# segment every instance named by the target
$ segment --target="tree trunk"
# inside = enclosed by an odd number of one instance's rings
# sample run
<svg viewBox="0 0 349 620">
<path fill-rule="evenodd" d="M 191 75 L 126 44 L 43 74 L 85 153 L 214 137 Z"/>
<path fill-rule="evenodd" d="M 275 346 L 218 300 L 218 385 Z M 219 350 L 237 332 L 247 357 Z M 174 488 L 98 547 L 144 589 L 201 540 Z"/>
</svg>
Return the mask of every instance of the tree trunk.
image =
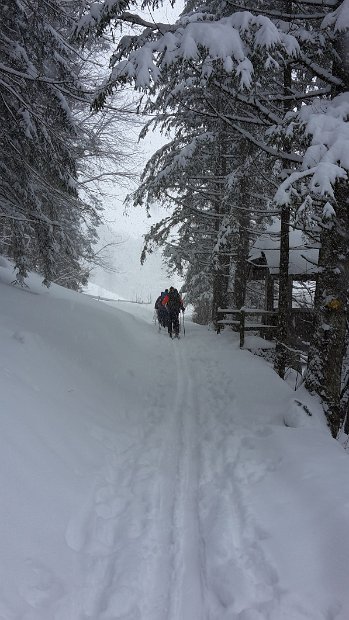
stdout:
<svg viewBox="0 0 349 620">
<path fill-rule="evenodd" d="M 242 178 L 240 183 L 239 200 L 239 206 L 243 207 L 238 212 L 238 228 L 237 258 L 235 267 L 234 288 L 234 306 L 239 309 L 243 306 L 245 302 L 248 271 L 249 239 L 248 230 L 250 226 L 250 214 L 248 210 L 248 202 L 245 198 L 246 194 L 246 188 L 248 180 L 246 178 Z"/>
<path fill-rule="evenodd" d="M 316 302 L 316 321 L 314 335 L 310 349 L 308 366 L 306 376 L 306 387 L 320 395 L 324 401 L 325 409 L 332 435 L 336 437 L 342 421 L 343 413 L 341 409 L 341 389 L 342 371 L 345 349 L 347 323 L 349 276 L 349 190 L 348 183 L 342 181 L 337 183 L 335 191 L 336 202 L 335 207 L 336 214 L 332 219 L 324 222 L 324 228 L 321 238 L 321 248 L 319 258 L 320 272 L 318 276 Z"/>
<path fill-rule="evenodd" d="M 224 222 L 224 217 L 228 212 L 228 206 L 226 202 L 224 189 L 222 190 L 222 182 L 225 178 L 227 173 L 226 152 L 226 139 L 223 129 L 220 134 L 219 143 L 219 151 L 216 164 L 217 190 L 217 197 L 214 204 L 216 214 L 222 217 L 217 217 L 215 226 L 217 235 L 217 239 L 216 243 L 218 247 L 214 249 L 213 264 L 213 285 L 212 308 L 212 322 L 217 329 L 217 311 L 219 307 L 226 307 L 230 267 L 230 259 L 231 245 L 228 241 L 231 236 L 225 235 Z"/>
<path fill-rule="evenodd" d="M 348 318 L 347 320 L 346 343 L 346 352 L 344 358 L 344 367 L 341 396 L 341 417 L 344 421 L 343 429 L 345 434 L 349 435 L 349 337 Z"/>
<path fill-rule="evenodd" d="M 214 272 L 213 283 L 212 315 L 212 320 L 215 327 L 217 328 L 217 311 L 219 307 L 226 307 L 227 303 L 227 299 L 228 277 L 230 261 L 227 266 L 224 255 L 217 258 L 217 264 L 216 268 Z M 222 316 L 219 318 L 223 318 Z"/>
<path fill-rule="evenodd" d="M 344 385 L 342 391 L 343 370 L 348 324 L 349 256 L 349 181 L 338 181 L 335 187 L 335 198 L 334 202 L 335 216 L 324 221 L 324 227 L 321 236 L 321 249 L 319 255 L 319 263 L 320 271 L 318 275 L 315 303 L 316 319 L 314 336 L 311 344 L 305 383 L 308 389 L 322 396 L 331 433 L 335 438 L 347 414 L 344 408 L 344 404 L 347 394 Z M 336 58 L 333 64 L 333 74 L 342 80 L 342 85 L 333 88 L 333 97 L 349 89 L 349 55 L 348 50 L 349 32 L 338 33 L 334 46 Z"/>
<path fill-rule="evenodd" d="M 289 290 L 289 238 L 290 216 L 290 208 L 287 204 L 282 207 L 281 218 L 280 251 L 279 278 L 279 292 L 278 315 L 278 337 L 276 349 L 275 369 L 279 376 L 283 379 L 285 375 L 287 359 L 287 352 L 290 316 L 291 312 Z M 292 77 L 292 69 L 290 64 L 284 68 L 284 94 L 289 95 L 291 91 Z M 285 114 L 290 107 L 290 103 L 284 103 Z"/>
</svg>

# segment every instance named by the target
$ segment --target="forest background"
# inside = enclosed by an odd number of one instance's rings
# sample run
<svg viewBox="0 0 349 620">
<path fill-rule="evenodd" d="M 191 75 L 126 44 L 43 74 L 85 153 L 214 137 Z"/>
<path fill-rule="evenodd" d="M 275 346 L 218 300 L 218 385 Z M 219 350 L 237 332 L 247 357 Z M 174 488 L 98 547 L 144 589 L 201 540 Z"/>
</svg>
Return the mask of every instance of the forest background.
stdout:
<svg viewBox="0 0 349 620">
<path fill-rule="evenodd" d="M 86 286 L 92 265 L 106 266 L 102 250 L 95 250 L 104 199 L 100 182 L 128 183 L 136 168 L 134 147 L 124 133 L 140 114 L 151 118 L 142 132 L 143 136 L 153 128 L 160 129 L 168 141 L 150 158 L 130 202 L 150 210 L 156 202 L 169 210 L 147 233 L 142 259 L 156 247 L 162 247 L 170 272 L 184 278 L 188 301 L 193 303 L 196 321 L 217 323 L 217 308 L 255 303 L 261 287 L 248 287 L 248 257 L 254 241 L 276 217 L 280 223 L 280 260 L 277 287 L 278 311 L 275 369 L 283 378 L 290 363 L 290 320 L 292 313 L 289 265 L 289 233 L 295 228 L 304 234 L 304 246 L 318 248 L 314 319 L 304 378 L 307 387 L 321 397 L 333 436 L 346 424 L 349 394 L 347 359 L 348 339 L 349 223 L 347 175 L 349 167 L 347 118 L 349 112 L 348 71 L 349 3 L 331 0 L 277 1 L 188 2 L 176 23 L 165 23 L 144 17 L 133 2 L 125 0 L 86 1 L 78 0 L 6 0 L 1 9 L 1 76 L 3 93 L 0 105 L 1 123 L 1 214 L 0 251 L 15 262 L 16 282 L 24 286 L 28 270 L 41 272 L 45 286 L 53 281 L 76 290 Z M 100 76 L 106 53 L 110 53 L 110 70 L 103 80 Z M 144 2 L 141 8 L 158 9 L 158 2 Z"/>
</svg>

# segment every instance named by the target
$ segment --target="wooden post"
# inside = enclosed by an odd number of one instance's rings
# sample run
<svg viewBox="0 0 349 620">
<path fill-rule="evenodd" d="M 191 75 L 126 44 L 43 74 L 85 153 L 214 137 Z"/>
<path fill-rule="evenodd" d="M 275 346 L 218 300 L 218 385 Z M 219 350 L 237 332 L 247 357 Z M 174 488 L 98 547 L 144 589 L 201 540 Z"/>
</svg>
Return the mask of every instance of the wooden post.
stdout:
<svg viewBox="0 0 349 620">
<path fill-rule="evenodd" d="M 274 279 L 269 275 L 271 274 L 267 273 L 265 281 L 265 309 L 268 311 L 273 311 L 274 309 Z"/>
<path fill-rule="evenodd" d="M 289 300 L 288 300 L 290 312 L 290 314 L 292 314 L 292 310 L 293 292 L 293 276 L 291 275 L 289 275 L 288 292 Z"/>
<path fill-rule="evenodd" d="M 245 313 L 244 309 L 241 309 L 240 312 L 240 348 L 243 348 L 244 344 L 244 340 L 245 322 Z"/>
<path fill-rule="evenodd" d="M 266 276 L 265 285 L 266 290 L 265 303 L 265 308 L 268 312 L 270 311 L 274 311 L 274 280 L 271 276 L 269 271 Z M 264 315 L 262 318 L 263 323 L 267 325 L 273 324 L 273 319 L 268 315 Z M 266 339 L 271 340 L 273 339 L 273 330 L 266 330 L 264 336 Z"/>
<path fill-rule="evenodd" d="M 217 310 L 216 328 L 217 335 L 218 334 L 220 334 L 221 328 L 222 326 L 218 324 L 218 321 L 225 318 L 225 315 L 223 314 L 220 316 L 219 310 L 222 308 L 218 307 Z"/>
</svg>

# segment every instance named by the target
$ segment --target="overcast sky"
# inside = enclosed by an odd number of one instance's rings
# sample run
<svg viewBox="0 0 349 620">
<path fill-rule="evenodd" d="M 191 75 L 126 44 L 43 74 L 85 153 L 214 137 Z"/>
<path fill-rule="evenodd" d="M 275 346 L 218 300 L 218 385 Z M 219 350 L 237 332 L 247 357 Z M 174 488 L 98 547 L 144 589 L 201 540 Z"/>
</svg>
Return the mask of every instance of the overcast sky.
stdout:
<svg viewBox="0 0 349 620">
<path fill-rule="evenodd" d="M 108 192 L 114 195 L 105 201 L 105 218 L 107 223 L 112 230 L 116 230 L 123 234 L 139 237 L 147 232 L 151 224 L 163 217 L 165 213 L 164 210 L 155 206 L 151 211 L 152 220 L 148 218 L 146 213 L 141 208 L 137 209 L 132 208 L 127 210 L 127 215 L 125 215 L 125 207 L 123 203 L 126 197 L 127 193 L 137 186 L 131 184 L 129 190 L 122 187 L 117 182 L 112 186 L 108 186 Z M 140 174 L 148 159 L 155 152 L 167 141 L 161 136 L 159 130 L 148 134 L 137 146 L 137 169 Z M 184 5 L 183 0 L 179 0 L 176 4 L 174 8 L 165 0 L 164 6 L 154 11 L 148 9 L 144 11 L 139 11 L 140 14 L 150 21 L 160 21 L 164 23 L 173 23 L 178 17 Z M 130 130 L 130 140 L 134 140 L 141 128 L 134 130 Z"/>
<path fill-rule="evenodd" d="M 143 235 L 149 231 L 151 225 L 165 217 L 167 213 L 165 209 L 155 205 L 150 209 L 150 219 L 144 209 L 132 207 L 126 209 L 124 201 L 128 193 L 136 188 L 136 182 L 126 187 L 121 186 L 116 179 L 115 183 L 102 187 L 108 195 L 103 200 L 105 224 L 99 229 L 100 240 L 97 248 L 113 242 L 109 255 L 111 264 L 116 268 L 118 274 L 105 272 L 100 269 L 96 269 L 91 276 L 91 284 L 104 288 L 125 297 L 132 296 L 134 286 L 146 297 L 150 291 L 152 297 L 158 288 L 163 287 L 167 279 L 162 263 L 160 254 L 155 252 L 142 269 L 140 265 L 140 255 L 143 243 Z M 133 166 L 137 172 L 141 173 L 147 161 L 156 150 L 162 146 L 166 140 L 157 132 L 150 133 L 136 146 L 137 160 Z M 173 23 L 179 15 L 183 7 L 183 1 L 179 0 L 174 10 L 167 1 L 164 7 L 155 11 L 148 10 L 141 12 L 145 19 L 167 23 Z M 134 141 L 142 128 L 135 127 L 130 128 L 129 137 L 130 141 Z M 182 283 L 178 280 L 174 284 L 179 287 Z"/>
</svg>

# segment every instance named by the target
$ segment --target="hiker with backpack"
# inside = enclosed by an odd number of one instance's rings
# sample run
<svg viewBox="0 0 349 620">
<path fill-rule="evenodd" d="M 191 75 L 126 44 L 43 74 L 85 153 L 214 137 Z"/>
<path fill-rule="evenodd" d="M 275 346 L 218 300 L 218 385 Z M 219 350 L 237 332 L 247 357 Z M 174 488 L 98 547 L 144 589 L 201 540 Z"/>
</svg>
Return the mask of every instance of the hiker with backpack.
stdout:
<svg viewBox="0 0 349 620">
<path fill-rule="evenodd" d="M 179 338 L 179 315 L 180 309 L 183 313 L 185 310 L 184 305 L 178 290 L 171 286 L 168 293 L 162 301 L 162 305 L 167 308 L 168 316 L 168 332 L 170 337 L 172 338 L 173 332 L 175 337 Z"/>
<path fill-rule="evenodd" d="M 154 306 L 157 313 L 157 316 L 158 320 L 160 326 L 167 327 L 168 325 L 168 312 L 166 308 L 162 303 L 163 300 L 168 293 L 168 289 L 164 289 L 166 290 L 162 292 L 161 293 L 157 299 Z"/>
</svg>

